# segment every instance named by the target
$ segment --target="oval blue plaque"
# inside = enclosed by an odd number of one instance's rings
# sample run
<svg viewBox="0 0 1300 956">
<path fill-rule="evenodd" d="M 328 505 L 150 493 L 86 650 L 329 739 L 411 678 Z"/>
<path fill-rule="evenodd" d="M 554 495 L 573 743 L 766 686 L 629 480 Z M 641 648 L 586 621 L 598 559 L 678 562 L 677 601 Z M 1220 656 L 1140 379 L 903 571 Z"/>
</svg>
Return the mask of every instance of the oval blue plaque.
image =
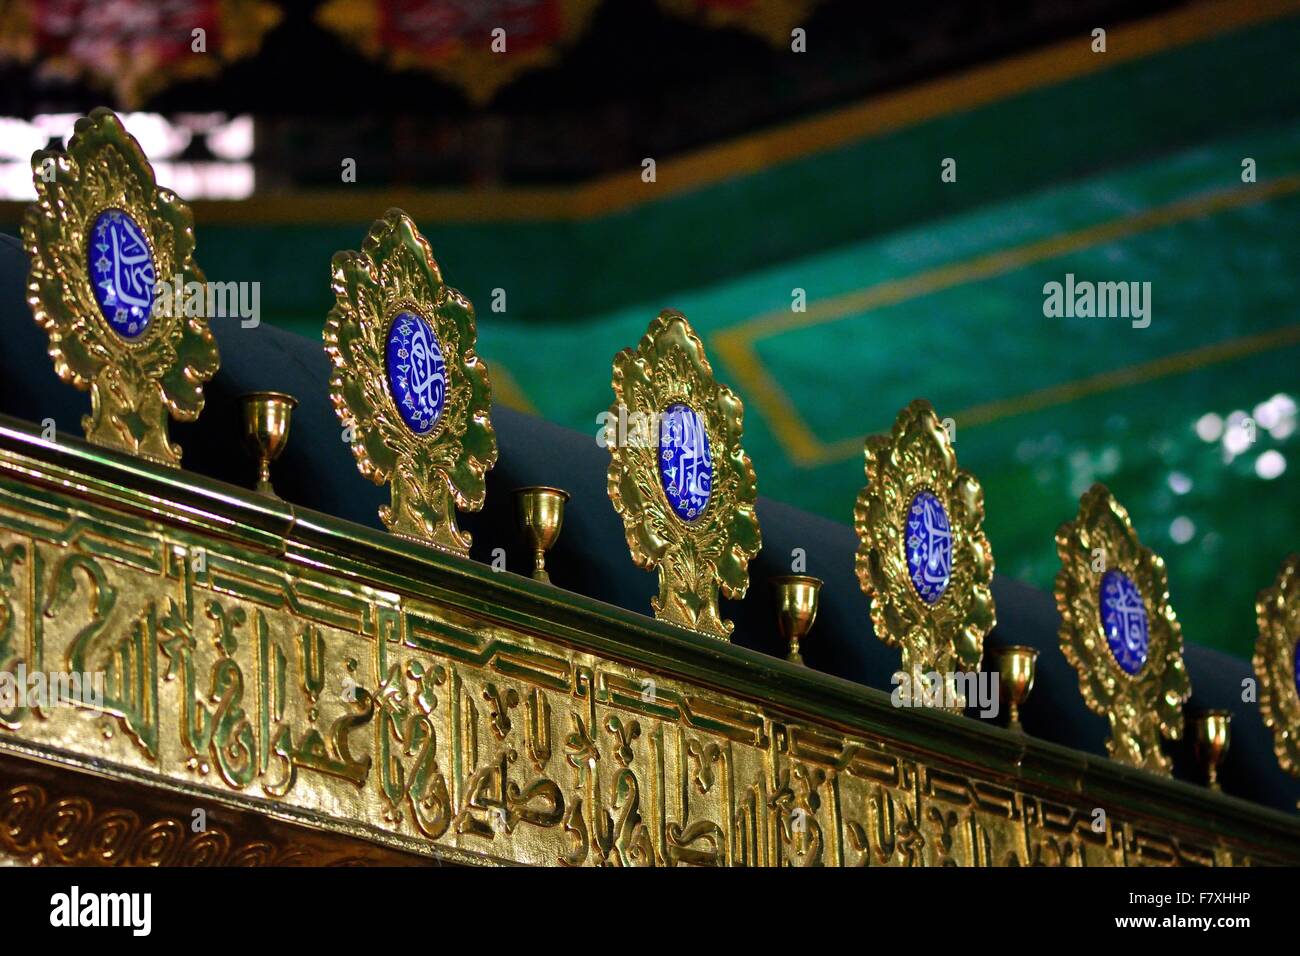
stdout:
<svg viewBox="0 0 1300 956">
<path fill-rule="evenodd" d="M 927 491 L 920 491 L 912 500 L 907 520 L 907 559 L 911 581 L 919 596 L 931 605 L 939 600 L 949 584 L 952 568 L 952 543 L 949 519 L 942 504 L 935 495 Z"/>
<path fill-rule="evenodd" d="M 386 370 L 390 393 L 398 410 L 407 426 L 417 435 L 425 435 L 433 429 L 443 411 L 446 395 L 446 370 L 441 348 L 435 333 L 423 315 L 404 310 L 395 316 L 389 328 L 386 351 Z"/>
<path fill-rule="evenodd" d="M 687 404 L 674 404 L 661 415 L 659 442 L 659 468 L 662 482 L 668 501 L 679 518 L 686 521 L 694 520 L 704 511 L 710 496 L 713 473 L 708 438 L 699 415 Z"/>
<path fill-rule="evenodd" d="M 118 209 L 107 209 L 98 215 L 93 225 L 87 253 L 89 272 L 96 300 L 105 318 L 116 333 L 127 340 L 135 339 L 145 331 L 151 319 L 157 275 L 150 248 L 140 227 L 128 214 Z"/>
<path fill-rule="evenodd" d="M 1111 652 L 1120 668 L 1129 675 L 1137 675 L 1143 668 L 1147 660 L 1149 647 L 1148 617 L 1144 601 L 1137 587 L 1123 571 L 1109 570 L 1103 575 L 1100 586 L 1100 611 L 1104 633 Z"/>
</svg>

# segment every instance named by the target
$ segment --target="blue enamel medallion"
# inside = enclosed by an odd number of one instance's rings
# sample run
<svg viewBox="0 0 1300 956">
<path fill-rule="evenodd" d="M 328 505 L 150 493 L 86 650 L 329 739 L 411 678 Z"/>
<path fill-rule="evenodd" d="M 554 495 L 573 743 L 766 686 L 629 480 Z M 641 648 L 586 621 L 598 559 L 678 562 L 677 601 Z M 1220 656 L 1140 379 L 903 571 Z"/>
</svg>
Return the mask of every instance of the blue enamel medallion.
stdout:
<svg viewBox="0 0 1300 956">
<path fill-rule="evenodd" d="M 446 370 L 439 342 L 427 320 L 414 312 L 404 311 L 395 315 L 388 332 L 386 352 L 386 370 L 390 393 L 398 410 L 407 426 L 417 435 L 425 435 L 433 429 L 445 405 L 446 391 Z"/>
<path fill-rule="evenodd" d="M 98 215 L 92 227 L 89 247 L 87 252 L 89 273 L 96 300 L 105 318 L 116 333 L 128 340 L 135 339 L 144 332 L 150 322 L 157 276 L 150 248 L 139 225 L 126 213 L 117 209 L 107 209 Z"/>
<path fill-rule="evenodd" d="M 700 418 L 694 410 L 685 404 L 677 404 L 668 408 L 661 417 L 659 443 L 659 468 L 665 493 L 676 514 L 684 521 L 694 520 L 703 512 L 710 496 L 713 472 L 708 438 Z"/>
<path fill-rule="evenodd" d="M 1144 667 L 1148 657 L 1149 637 L 1147 612 L 1141 594 L 1128 576 L 1120 570 L 1109 570 L 1103 575 L 1100 587 L 1100 613 L 1106 640 L 1117 663 L 1124 672 L 1136 676 Z"/>
<path fill-rule="evenodd" d="M 934 494 L 921 490 L 913 499 L 908 513 L 906 550 L 909 572 L 914 588 L 923 600 L 930 604 L 936 603 L 949 585 L 952 569 L 952 536 L 948 517 L 942 504 Z"/>
</svg>

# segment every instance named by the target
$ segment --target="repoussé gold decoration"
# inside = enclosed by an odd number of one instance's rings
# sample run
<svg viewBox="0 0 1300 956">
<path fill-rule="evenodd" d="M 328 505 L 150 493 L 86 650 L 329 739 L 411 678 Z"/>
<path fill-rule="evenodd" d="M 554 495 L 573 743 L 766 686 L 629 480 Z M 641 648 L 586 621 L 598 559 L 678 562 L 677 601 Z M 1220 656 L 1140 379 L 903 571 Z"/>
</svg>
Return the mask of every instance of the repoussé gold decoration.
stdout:
<svg viewBox="0 0 1300 956">
<path fill-rule="evenodd" d="M 472 538 L 457 527 L 456 510 L 480 510 L 486 495 L 485 474 L 497 461 L 498 449 L 490 417 L 490 381 L 485 363 L 476 355 L 476 328 L 473 306 L 462 294 L 446 285 L 429 246 L 412 220 L 396 208 L 373 224 L 360 252 L 339 252 L 332 259 L 333 289 L 337 298 L 324 327 L 325 350 L 334 365 L 330 385 L 331 400 L 346 430 L 361 473 L 378 484 L 391 481 L 392 505 L 381 507 L 380 518 L 390 531 L 462 556 L 467 555 Z"/>
<path fill-rule="evenodd" d="M 632 559 L 641 569 L 659 568 L 659 595 L 651 601 L 655 617 L 726 640 L 734 624 L 721 618 L 718 607 L 718 590 L 730 598 L 744 597 L 748 586 L 748 562 L 761 548 L 761 536 L 754 506 L 757 494 L 753 465 L 742 447 L 743 404 L 733 391 L 716 381 L 701 340 L 681 313 L 667 309 L 653 320 L 637 348 L 623 350 L 614 358 L 612 385 L 615 397 L 606 422 L 605 443 L 612 455 L 608 475 L 608 494 L 622 519 Z"/>
<path fill-rule="evenodd" d="M 857 499 L 854 524 L 859 540 L 855 563 L 859 584 L 871 601 L 871 618 L 877 638 L 902 650 L 901 670 L 910 675 L 912 686 L 918 686 L 923 675 L 938 673 L 952 688 L 951 676 L 960 671 L 974 671 L 980 666 L 984 638 L 997 622 L 991 587 L 995 561 L 982 527 L 984 508 L 982 487 L 973 475 L 960 469 L 947 431 L 928 402 L 918 398 L 900 412 L 890 434 L 868 437 L 864 447 L 866 483 Z M 946 694 L 947 709 L 960 711 L 965 704 L 960 693 Z"/>
<path fill-rule="evenodd" d="M 547 866 L 1128 866 L 1294 864 L 1300 860 L 1300 820 L 1204 789 L 1192 814 L 1187 789 L 1026 737 L 1013 746 L 993 727 L 902 712 L 882 693 L 718 642 L 706 653 L 679 653 L 665 624 L 503 574 L 446 575 L 449 558 L 324 514 L 267 527 L 263 503 L 235 494 L 210 498 L 209 522 L 199 523 L 183 485 L 81 448 L 50 449 L 37 427 L 0 418 L 0 674 L 100 675 L 101 694 L 61 680 L 20 695 L 12 678 L 0 690 L 0 862 L 102 863 L 82 845 L 113 852 L 117 863 L 239 862 L 249 845 L 265 863 L 308 854 L 320 862 L 398 862 L 405 853 L 450 863 Z M 209 806 L 207 835 L 191 832 L 191 808 Z"/>
<path fill-rule="evenodd" d="M 1062 621 L 1059 634 L 1062 651 L 1079 673 L 1081 692 L 1089 709 L 1108 718 L 1111 731 L 1106 747 L 1112 759 L 1167 776 L 1172 772 L 1172 761 L 1161 751 L 1160 738 L 1180 739 L 1183 731 L 1182 708 L 1190 693 L 1190 682 L 1183 662 L 1181 629 L 1169 601 L 1166 566 L 1160 556 L 1141 545 L 1127 512 L 1105 486 L 1097 483 L 1081 497 L 1078 517 L 1057 529 L 1056 542 L 1062 566 L 1056 577 L 1055 596 Z"/>
<path fill-rule="evenodd" d="M 49 352 L 59 378 L 91 393 L 91 414 L 81 420 L 87 440 L 174 467 L 180 466 L 182 448 L 168 440 L 168 415 L 182 421 L 196 420 L 204 405 L 203 386 L 219 368 L 219 353 L 201 307 L 203 275 L 193 258 L 195 242 L 191 209 L 172 192 L 157 186 L 154 172 L 139 145 L 112 111 L 100 107 L 77 121 L 66 152 L 37 151 L 31 160 L 38 199 L 28 207 L 22 223 L 23 244 L 31 262 L 27 297 L 36 320 L 50 335 Z M 170 306 L 184 298 L 184 309 Z M 169 285 L 176 295 L 160 294 Z"/>
<path fill-rule="evenodd" d="M 1258 635 L 1253 661 L 1254 670 L 1259 680 L 1259 708 L 1264 723 L 1272 731 L 1276 758 L 1284 772 L 1300 777 L 1300 672 L 1297 668 L 1297 643 L 1300 639 L 1300 554 L 1293 554 L 1283 563 L 1273 584 L 1258 594 L 1256 604 Z"/>
</svg>

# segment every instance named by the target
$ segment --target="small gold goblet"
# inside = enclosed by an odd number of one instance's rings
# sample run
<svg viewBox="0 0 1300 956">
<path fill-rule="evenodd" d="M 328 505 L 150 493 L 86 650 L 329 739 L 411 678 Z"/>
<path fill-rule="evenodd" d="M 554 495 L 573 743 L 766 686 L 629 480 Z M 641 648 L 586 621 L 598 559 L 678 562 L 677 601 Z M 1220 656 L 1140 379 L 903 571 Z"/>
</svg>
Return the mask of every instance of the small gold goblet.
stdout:
<svg viewBox="0 0 1300 956">
<path fill-rule="evenodd" d="M 1221 787 L 1218 780 L 1218 769 L 1226 756 L 1231 741 L 1231 714 L 1228 710 L 1206 710 L 1195 718 L 1195 749 L 1197 758 L 1206 772 L 1209 789 L 1220 791 Z"/>
<path fill-rule="evenodd" d="M 1022 645 L 1010 645 L 1001 648 L 996 652 L 1000 685 L 1008 700 L 1008 729 L 1023 733 L 1023 728 L 1020 721 L 1019 709 L 1032 689 L 1036 670 L 1036 661 L 1040 652 L 1035 648 Z"/>
<path fill-rule="evenodd" d="M 803 575 L 793 575 L 771 578 L 771 584 L 777 601 L 777 619 L 780 632 L 790 645 L 787 661 L 800 665 L 804 664 L 800 651 L 800 643 L 812 627 L 816 617 L 819 603 L 819 593 L 823 582 L 819 578 Z"/>
<path fill-rule="evenodd" d="M 534 566 L 531 577 L 550 584 L 550 578 L 545 568 L 545 554 L 557 539 L 561 531 L 565 504 L 570 497 L 568 493 L 560 489 L 546 486 L 531 486 L 515 490 L 516 512 L 520 528 L 534 554 Z"/>
<path fill-rule="evenodd" d="M 241 400 L 245 444 L 258 462 L 259 475 L 256 488 L 258 492 L 277 497 L 270 480 L 270 465 L 281 453 L 287 444 L 292 413 L 298 401 L 288 394 L 271 391 L 244 394 Z"/>
</svg>

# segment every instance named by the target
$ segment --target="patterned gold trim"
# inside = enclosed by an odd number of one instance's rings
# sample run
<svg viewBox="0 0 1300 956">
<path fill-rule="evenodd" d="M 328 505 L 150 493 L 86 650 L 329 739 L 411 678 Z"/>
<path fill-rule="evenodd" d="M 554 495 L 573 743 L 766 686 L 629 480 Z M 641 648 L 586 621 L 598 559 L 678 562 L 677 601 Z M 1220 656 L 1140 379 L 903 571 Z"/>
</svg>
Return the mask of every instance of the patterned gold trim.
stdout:
<svg viewBox="0 0 1300 956">
<path fill-rule="evenodd" d="M 1258 637 L 1252 664 L 1259 681 L 1259 707 L 1264 724 L 1273 732 L 1275 753 L 1282 770 L 1300 777 L 1300 696 L 1297 692 L 1296 673 L 1297 642 L 1300 638 L 1300 554 L 1294 554 L 1284 562 L 1273 585 L 1259 593 L 1256 604 Z"/>
<path fill-rule="evenodd" d="M 982 527 L 984 508 L 982 487 L 972 474 L 959 469 L 950 438 L 928 401 L 917 399 L 900 412 L 890 434 L 868 437 L 864 447 L 866 484 L 859 494 L 855 509 L 855 527 L 859 540 L 855 566 L 860 585 L 870 600 L 873 626 L 879 639 L 902 650 L 901 670 L 913 676 L 937 672 L 943 675 L 979 668 L 984 638 L 997 622 L 991 587 L 995 561 Z M 940 500 L 950 523 L 952 565 L 949 583 L 935 604 L 928 603 L 917 592 L 908 570 L 906 529 L 909 510 L 916 494 L 926 490 Z M 950 709 L 961 710 L 960 694 L 951 696 Z"/>
<path fill-rule="evenodd" d="M 332 261 L 333 289 L 337 299 L 324 328 L 325 349 L 334 367 L 330 383 L 330 396 L 342 423 L 353 430 L 351 446 L 362 474 L 378 484 L 391 480 L 392 504 L 381 508 L 380 517 L 389 531 L 467 556 L 472 537 L 457 528 L 456 510 L 480 510 L 486 495 L 485 475 L 497 461 L 498 449 L 490 417 L 491 389 L 487 366 L 476 354 L 476 327 L 473 306 L 462 294 L 446 285 L 429 246 L 414 223 L 400 209 L 392 209 L 373 225 L 360 251 L 337 252 Z M 425 318 L 438 338 L 446 368 L 446 400 L 435 427 L 420 436 L 405 425 L 391 395 L 386 372 L 386 337 L 393 315 L 407 309 Z"/>
<path fill-rule="evenodd" d="M 1141 545 L 1126 510 L 1104 485 L 1096 484 L 1080 498 L 1080 509 L 1075 521 L 1062 523 L 1055 537 L 1062 566 L 1056 578 L 1055 597 L 1062 620 L 1059 637 L 1062 651 L 1079 673 L 1081 693 L 1090 709 L 1108 718 L 1111 730 L 1106 749 L 1113 760 L 1170 776 L 1173 762 L 1160 749 L 1160 738 L 1180 739 L 1183 731 L 1182 706 L 1190 695 L 1190 681 L 1183 662 L 1181 629 L 1169 601 L 1166 566 L 1160 556 Z M 1125 673 L 1109 648 L 1101 617 L 1100 585 L 1106 570 L 1119 569 L 1134 583 L 1144 602 L 1147 618 L 1148 642 L 1146 662 L 1135 676 Z"/>
<path fill-rule="evenodd" d="M 653 321 L 636 349 L 625 349 L 614 358 L 612 384 L 615 398 L 605 440 L 611 454 L 607 488 L 616 511 L 622 516 L 632 560 L 642 569 L 658 568 L 660 589 L 651 605 L 657 618 L 726 640 L 733 630 L 733 622 L 721 619 L 717 604 L 719 588 L 729 598 L 742 598 L 748 587 L 747 563 L 761 549 L 761 536 L 755 510 L 756 478 L 751 461 L 742 448 L 743 404 L 730 389 L 716 381 L 702 342 L 683 315 L 667 309 Z M 688 522 L 676 515 L 663 489 L 659 467 L 658 416 L 676 403 L 688 404 L 699 417 L 711 448 L 713 475 L 711 493 L 702 514 Z M 635 423 L 621 435 L 611 434 L 619 421 Z"/>
<path fill-rule="evenodd" d="M 176 309 L 153 309 L 148 327 L 133 341 L 118 335 L 104 318 L 94 294 L 88 258 L 94 222 L 106 210 L 117 209 L 129 215 L 142 230 L 151 252 L 157 281 L 205 282 L 193 256 L 195 244 L 192 213 L 172 191 L 157 187 L 152 168 L 140 147 L 112 111 L 101 107 L 77 122 L 67 152 L 37 151 L 31 160 L 38 199 L 27 208 L 22 227 L 23 244 L 31 262 L 27 297 L 36 320 L 50 335 L 49 353 L 61 379 L 91 393 L 92 412 L 81 421 L 89 441 L 179 468 L 182 449 L 168 440 L 167 416 L 188 422 L 197 418 L 204 403 L 203 386 L 219 369 L 219 352 L 204 317 L 178 314 Z"/>
<path fill-rule="evenodd" d="M 56 796 L 39 784 L 27 782 L 0 791 L 0 850 L 26 865 L 121 867 L 359 866 L 406 861 L 379 848 L 357 843 L 331 848 L 329 838 L 303 832 L 247 837 L 233 827 L 205 822 L 196 830 L 196 818 L 156 813 L 145 809 L 105 803 L 81 794 Z"/>
<path fill-rule="evenodd" d="M 1300 859 L 1300 820 L 1205 789 L 1190 814 L 1186 786 L 1026 737 L 1009 746 L 1005 733 L 976 723 L 901 712 L 875 691 L 714 641 L 673 639 L 673 627 L 503 574 L 451 575 L 456 559 L 323 515 L 268 531 L 258 496 L 205 488 L 207 507 L 168 498 L 178 484 L 150 465 L 126 468 L 81 447 L 52 451 L 32 427 L 5 420 L 0 438 L 0 631 L 0 670 L 103 676 L 99 701 L 54 684 L 0 714 L 0 787 L 43 780 L 33 769 L 6 776 L 7 755 L 78 781 L 66 791 L 45 783 L 52 797 L 80 796 L 188 822 L 192 807 L 217 804 L 207 822 L 255 839 L 275 833 L 252 818 L 296 826 L 295 847 L 317 834 L 449 862 L 540 865 L 912 866 L 1293 864 Z"/>
</svg>

